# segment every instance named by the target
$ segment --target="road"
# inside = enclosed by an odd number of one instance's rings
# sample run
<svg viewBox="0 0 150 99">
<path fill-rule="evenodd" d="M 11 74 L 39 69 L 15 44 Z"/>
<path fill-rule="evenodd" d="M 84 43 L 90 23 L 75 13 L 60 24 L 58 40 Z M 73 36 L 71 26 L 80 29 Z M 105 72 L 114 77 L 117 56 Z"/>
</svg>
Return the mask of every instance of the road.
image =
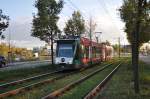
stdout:
<svg viewBox="0 0 150 99">
<path fill-rule="evenodd" d="M 47 65 L 51 63 L 51 61 L 49 60 L 45 60 L 43 61 L 36 61 L 22 62 L 18 62 L 7 64 L 6 67 L 2 68 L 0 68 L 0 71 L 8 70 L 12 70 L 24 68 L 32 68 L 37 67 L 43 65 Z"/>
<path fill-rule="evenodd" d="M 141 60 L 146 63 L 150 64 L 150 55 L 146 56 L 140 55 L 140 60 Z"/>
</svg>

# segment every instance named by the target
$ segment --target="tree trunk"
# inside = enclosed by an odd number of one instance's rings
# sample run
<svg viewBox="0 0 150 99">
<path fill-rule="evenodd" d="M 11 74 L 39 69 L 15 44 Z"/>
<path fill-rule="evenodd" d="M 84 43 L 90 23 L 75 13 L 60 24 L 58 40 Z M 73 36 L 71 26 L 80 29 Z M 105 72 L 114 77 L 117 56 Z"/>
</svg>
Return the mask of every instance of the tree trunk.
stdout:
<svg viewBox="0 0 150 99">
<path fill-rule="evenodd" d="M 139 56 L 139 53 L 138 46 L 137 42 L 133 41 L 132 44 L 132 63 L 133 69 L 134 73 L 133 71 L 134 75 L 134 85 L 135 93 L 139 93 L 139 63 L 138 65 L 139 58 L 138 60 Z"/>
<path fill-rule="evenodd" d="M 138 0 L 138 12 L 136 18 L 135 30 L 133 30 L 133 32 L 132 37 L 133 35 L 132 40 L 132 64 L 134 71 L 134 83 L 135 93 L 139 93 L 139 62 L 138 64 L 139 58 L 139 38 L 140 24 L 141 20 L 140 17 L 141 19 L 142 7 L 142 1 L 144 0 Z"/>
<path fill-rule="evenodd" d="M 51 58 L 52 66 L 54 64 L 54 60 L 53 49 L 53 33 L 51 31 Z"/>
</svg>

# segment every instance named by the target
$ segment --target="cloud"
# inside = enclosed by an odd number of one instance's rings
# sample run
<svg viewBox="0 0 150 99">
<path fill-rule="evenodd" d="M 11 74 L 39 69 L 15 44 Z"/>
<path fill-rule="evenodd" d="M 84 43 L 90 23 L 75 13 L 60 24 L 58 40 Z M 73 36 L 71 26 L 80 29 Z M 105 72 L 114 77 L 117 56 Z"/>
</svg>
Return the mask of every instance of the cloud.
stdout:
<svg viewBox="0 0 150 99">
<path fill-rule="evenodd" d="M 102 33 L 101 37 L 102 41 L 108 40 L 109 41 L 112 43 L 116 43 L 118 42 L 117 38 L 121 36 L 121 40 L 122 44 L 128 44 L 128 42 L 126 38 L 126 34 L 123 31 L 124 24 L 121 22 L 118 14 L 117 9 L 121 6 L 122 0 L 105 0 L 106 8 L 108 11 L 108 13 L 106 13 L 100 2 L 99 4 L 98 1 L 99 0 L 72 0 L 72 1 L 79 9 L 74 8 L 70 3 L 65 0 L 65 4 L 63 9 L 60 15 L 60 20 L 58 21 L 58 25 L 61 30 L 65 27 L 65 23 L 71 16 L 73 12 L 73 10 L 81 10 L 82 14 L 86 21 L 89 20 L 89 16 L 92 15 L 97 24 L 96 32 L 97 31 L 101 31 Z M 9 39 L 9 31 L 11 35 L 11 40 L 13 45 L 21 47 L 30 47 L 41 46 L 45 44 L 45 43 L 36 38 L 31 36 L 32 22 L 32 16 L 18 16 L 14 19 L 10 20 L 10 25 L 8 29 L 4 33 L 6 36 L 6 41 L 10 40 Z M 95 37 L 95 35 L 93 35 L 93 40 Z M 107 2 L 109 3 L 106 3 Z"/>
<path fill-rule="evenodd" d="M 7 41 L 10 39 L 14 46 L 25 47 L 30 48 L 38 46 L 43 46 L 45 43 L 42 41 L 41 41 L 37 38 L 31 36 L 32 22 L 32 17 L 19 17 L 14 20 L 12 20 L 10 21 L 10 25 L 9 28 L 2 34 L 5 34 L 6 38 L 6 42 Z"/>
<path fill-rule="evenodd" d="M 97 25 L 96 32 L 100 32 L 99 31 L 103 32 L 101 36 L 102 41 L 106 41 L 107 40 L 111 42 L 113 44 L 118 43 L 118 37 L 122 38 L 121 39 L 121 43 L 124 44 L 128 44 L 128 42 L 126 38 L 126 35 L 123 30 L 124 26 L 124 24 L 121 20 L 119 16 L 119 12 L 118 10 L 122 4 L 122 0 L 113 0 L 115 1 L 109 0 L 102 1 L 100 0 L 85 0 L 87 1 L 82 0 L 78 1 L 76 0 L 72 0 L 72 3 L 78 8 L 75 10 L 80 10 L 81 13 L 85 20 L 86 21 L 88 20 L 89 22 L 89 17 L 92 16 Z M 64 9 L 63 12 L 64 13 L 68 13 L 66 12 L 71 11 L 73 10 L 68 8 L 70 8 L 70 6 L 74 8 L 71 3 L 70 3 L 66 0 L 66 4 L 64 5 L 68 7 Z M 60 22 L 60 26 L 62 27 L 64 26 L 63 23 Z M 93 39 L 95 39 L 95 35 L 93 35 Z M 71 17 L 71 13 L 70 16 L 68 17 Z"/>
<path fill-rule="evenodd" d="M 7 41 L 9 40 L 4 40 L 0 42 L 5 43 L 8 45 L 10 41 L 10 45 L 15 47 L 26 48 L 32 49 L 34 47 L 40 47 L 45 45 L 45 42 L 41 42 L 37 44 L 37 41 L 33 41 L 19 40 L 13 40 Z"/>
<path fill-rule="evenodd" d="M 20 41 L 16 40 L 12 40 L 11 43 L 13 45 L 17 45 L 19 47 L 31 48 L 35 47 L 39 47 L 45 45 L 45 42 L 41 42 L 37 44 L 37 41 L 33 41 L 19 40 Z"/>
<path fill-rule="evenodd" d="M 96 24 L 96 28 L 95 32 L 102 32 L 101 36 L 100 34 L 99 36 L 99 40 L 104 41 L 108 40 L 109 41 L 113 44 L 119 43 L 118 42 L 118 37 L 122 38 L 121 39 L 121 43 L 124 44 L 128 44 L 128 42 L 126 38 L 126 35 L 123 30 L 124 25 L 125 24 L 118 20 L 115 21 L 109 18 L 108 16 L 99 14 L 100 15 L 98 15 L 94 17 L 93 18 L 97 25 Z M 95 40 L 96 33 L 95 36 L 93 33 L 93 39 Z M 119 26 L 115 24 L 119 24 L 121 26 Z M 113 21 L 115 22 L 112 22 Z"/>
</svg>

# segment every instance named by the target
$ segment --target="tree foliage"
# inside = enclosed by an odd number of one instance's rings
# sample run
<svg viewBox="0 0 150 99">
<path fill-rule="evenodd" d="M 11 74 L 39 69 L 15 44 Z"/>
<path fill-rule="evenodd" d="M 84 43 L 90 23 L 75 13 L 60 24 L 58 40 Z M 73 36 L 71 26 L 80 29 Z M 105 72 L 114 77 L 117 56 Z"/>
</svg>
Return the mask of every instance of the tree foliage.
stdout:
<svg viewBox="0 0 150 99">
<path fill-rule="evenodd" d="M 34 15 L 33 24 L 32 32 L 32 36 L 39 38 L 44 41 L 49 42 L 51 37 L 56 36 L 54 35 L 58 35 L 56 34 L 61 32 L 60 31 L 57 25 L 58 19 L 59 19 L 58 15 L 61 11 L 63 7 L 63 1 L 61 0 L 57 2 L 54 0 L 37 0 L 35 4 L 35 6 L 38 10 L 38 11 L 37 15 Z"/>
<path fill-rule="evenodd" d="M 0 8 L 0 35 L 2 40 L 4 37 L 4 35 L 2 35 L 2 32 L 6 30 L 5 29 L 9 26 L 9 17 L 3 14 L 2 10 Z"/>
<path fill-rule="evenodd" d="M 66 24 L 66 28 L 65 26 L 64 31 L 67 37 L 70 37 L 79 36 L 83 33 L 85 32 L 85 24 L 84 20 L 81 15 L 79 11 L 74 11 L 73 15 L 72 13 L 72 18 L 70 18 Z"/>
<path fill-rule="evenodd" d="M 130 43 L 132 42 L 132 34 L 134 31 L 135 30 L 136 18 L 138 10 L 138 0 L 124 0 L 123 3 L 123 4 L 120 9 L 120 15 L 123 22 L 124 20 L 125 24 L 125 31 L 127 34 L 127 38 Z M 139 38 L 139 44 L 140 46 L 144 43 L 149 41 L 150 39 L 150 12 L 149 14 L 150 8 L 150 2 L 146 1 L 148 0 L 143 0 L 142 5 L 143 5 L 142 8 L 142 14 L 140 20 L 141 20 Z"/>
<path fill-rule="evenodd" d="M 48 43 L 51 42 L 51 49 L 52 63 L 53 65 L 53 39 L 59 32 L 60 34 L 60 31 L 57 25 L 57 23 L 59 19 L 58 15 L 61 11 L 63 7 L 63 3 L 64 4 L 62 0 L 59 0 L 58 2 L 55 0 L 37 0 L 35 4 L 35 6 L 38 10 L 38 11 L 37 15 L 34 15 L 33 22 L 32 34 L 31 35 L 35 37 L 39 38 L 44 41 Z"/>
</svg>

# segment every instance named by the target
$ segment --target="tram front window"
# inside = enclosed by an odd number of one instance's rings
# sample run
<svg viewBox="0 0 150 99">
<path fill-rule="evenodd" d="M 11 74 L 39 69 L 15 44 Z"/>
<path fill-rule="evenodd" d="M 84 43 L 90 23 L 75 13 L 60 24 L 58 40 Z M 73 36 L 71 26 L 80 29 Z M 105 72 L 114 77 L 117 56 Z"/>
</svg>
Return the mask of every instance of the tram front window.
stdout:
<svg viewBox="0 0 150 99">
<path fill-rule="evenodd" d="M 59 46 L 58 53 L 58 57 L 69 57 L 67 58 L 73 57 L 73 49 L 72 44 L 60 44 Z"/>
</svg>

